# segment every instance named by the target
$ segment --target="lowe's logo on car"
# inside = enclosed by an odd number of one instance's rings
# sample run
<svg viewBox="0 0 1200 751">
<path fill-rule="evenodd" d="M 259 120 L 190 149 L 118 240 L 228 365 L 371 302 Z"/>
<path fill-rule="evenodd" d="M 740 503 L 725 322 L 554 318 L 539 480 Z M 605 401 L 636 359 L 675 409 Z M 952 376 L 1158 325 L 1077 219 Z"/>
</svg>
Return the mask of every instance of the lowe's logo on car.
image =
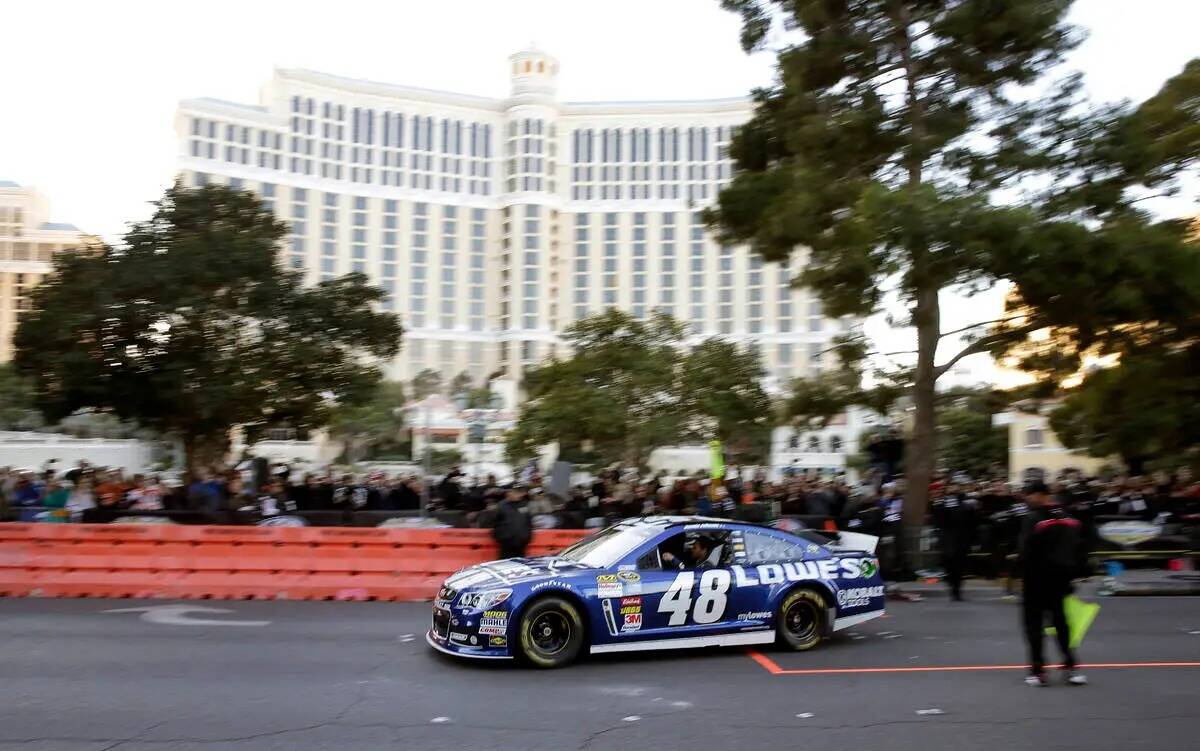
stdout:
<svg viewBox="0 0 1200 751">
<path fill-rule="evenodd" d="M 839 606 L 844 607 L 856 607 L 868 605 L 872 598 L 882 597 L 884 593 L 884 586 L 874 586 L 872 587 L 852 588 L 838 591 L 837 598 Z"/>
<path fill-rule="evenodd" d="M 821 579 L 829 580 L 871 578 L 876 574 L 878 566 L 873 559 L 862 559 L 851 558 L 842 560 L 826 559 L 818 561 L 789 562 L 780 564 L 764 564 L 756 566 L 753 571 L 748 571 L 743 566 L 735 565 L 731 567 L 735 577 L 735 586 L 741 587 Z"/>
</svg>

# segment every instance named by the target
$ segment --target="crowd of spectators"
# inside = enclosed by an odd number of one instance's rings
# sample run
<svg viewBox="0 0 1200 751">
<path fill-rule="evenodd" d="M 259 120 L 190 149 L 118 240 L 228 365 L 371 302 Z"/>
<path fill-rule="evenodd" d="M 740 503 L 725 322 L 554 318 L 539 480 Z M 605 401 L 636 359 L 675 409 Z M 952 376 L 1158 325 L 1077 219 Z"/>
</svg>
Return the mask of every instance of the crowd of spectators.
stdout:
<svg viewBox="0 0 1200 751">
<path fill-rule="evenodd" d="M 576 528 L 605 526 L 623 518 L 655 514 L 693 514 L 765 521 L 783 516 L 833 520 L 839 528 L 885 536 L 901 519 L 904 491 L 903 480 L 887 481 L 877 471 L 852 484 L 843 476 L 789 470 L 779 481 L 769 480 L 766 469 L 731 469 L 716 487 L 705 472 L 682 476 L 614 469 L 600 472 L 589 481 L 557 490 L 533 465 L 519 470 L 511 482 L 500 482 L 493 474 L 472 479 L 456 467 L 429 484 L 429 510 L 459 514 L 467 526 L 491 527 L 499 504 L 509 496 L 541 526 Z M 238 468 L 202 470 L 186 484 L 173 476 L 138 474 L 80 464 L 62 473 L 50 468 L 34 471 L 0 470 L 0 509 L 32 506 L 78 512 L 93 508 L 139 511 L 187 511 L 213 514 L 249 509 L 265 516 L 304 511 L 414 511 L 422 507 L 423 481 L 416 473 L 392 477 L 380 472 L 355 475 L 330 471 L 306 474 L 280 464 L 258 473 L 241 464 Z M 1160 472 L 1144 477 L 1087 478 L 1071 474 L 1050 485 L 1063 504 L 1082 517 L 1121 516 L 1153 520 L 1193 513 L 1200 500 L 1200 485 L 1185 468 L 1173 474 Z M 931 523 L 941 527 L 945 499 L 961 502 L 969 514 L 955 513 L 973 527 L 1003 528 L 1008 517 L 1021 513 L 1023 500 L 1020 487 L 1001 481 L 976 481 L 956 476 L 936 478 L 932 486 Z"/>
</svg>

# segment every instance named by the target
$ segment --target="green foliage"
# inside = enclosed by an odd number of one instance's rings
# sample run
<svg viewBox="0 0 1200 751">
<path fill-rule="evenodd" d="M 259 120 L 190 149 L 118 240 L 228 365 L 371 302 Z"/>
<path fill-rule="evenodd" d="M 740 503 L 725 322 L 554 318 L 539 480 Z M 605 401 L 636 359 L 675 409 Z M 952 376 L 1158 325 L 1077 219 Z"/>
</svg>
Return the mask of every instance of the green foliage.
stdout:
<svg viewBox="0 0 1200 751">
<path fill-rule="evenodd" d="M 1194 341 L 1189 347 L 1166 351 L 1155 349 L 1127 353 L 1117 366 L 1091 371 L 1050 415 L 1050 426 L 1065 446 L 1086 451 L 1096 457 L 1119 456 L 1133 474 L 1142 474 L 1147 463 L 1154 459 L 1187 456 L 1200 448 L 1200 344 Z"/>
<path fill-rule="evenodd" d="M 0 429 L 22 431 L 39 429 L 45 424 L 36 407 L 32 387 L 28 379 L 23 377 L 12 365 L 0 363 Z"/>
<path fill-rule="evenodd" d="M 429 471 L 433 474 L 438 475 L 447 473 L 452 467 L 463 464 L 463 451 L 456 449 L 429 449 Z"/>
<path fill-rule="evenodd" d="M 801 283 L 819 292 L 830 315 L 877 312 L 885 291 L 895 288 L 917 338 L 916 364 L 911 374 L 914 426 L 907 458 L 909 485 L 905 518 L 912 525 L 923 519 L 934 456 L 936 380 L 963 357 L 1026 347 L 1027 367 L 1043 372 L 1056 357 L 1056 375 L 1090 347 L 1112 338 L 1137 339 L 1139 326 L 1195 311 L 1195 264 L 1181 223 L 1153 222 L 1134 206 L 1147 189 L 1168 189 L 1177 172 L 1196 163 L 1198 64 L 1194 63 L 1143 106 L 1088 107 L 1079 97 L 1080 78 L 1069 77 L 1035 99 L 1031 93 L 1081 37 L 1065 24 L 1071 0 L 722 0 L 743 18 L 742 45 L 759 47 L 780 15 L 795 25 L 804 39 L 779 51 L 776 85 L 755 92 L 756 112 L 730 146 L 740 172 L 707 216 L 725 243 L 747 243 L 767 260 L 786 260 L 797 246 L 810 249 Z M 1006 279 L 1013 284 L 1012 306 L 1003 321 L 981 321 L 967 331 L 967 346 L 938 357 L 943 338 L 939 293 L 948 289 L 986 289 Z M 817 384 L 789 412 L 832 410 L 827 384 Z M 1048 329 L 1054 334 L 1045 346 L 1030 345 L 1028 335 Z"/>
<path fill-rule="evenodd" d="M 183 440 L 191 466 L 219 459 L 227 446 L 230 428 L 241 425 L 251 440 L 261 428 L 279 424 L 307 430 L 326 424 L 336 404 L 352 404 L 369 396 L 380 374 L 373 362 L 396 355 L 402 331 L 396 316 L 372 309 L 384 294 L 354 274 L 305 288 L 300 274 L 280 268 L 277 251 L 288 229 L 252 194 L 218 185 L 188 190 L 176 184 L 156 204 L 152 219 L 132 225 L 121 247 L 57 256 L 54 274 L 33 293 L 33 311 L 23 317 L 15 336 L 15 367 L 33 382 L 36 405 L 49 420 L 58 420 L 82 408 L 111 412 L 120 418 Z"/>
<path fill-rule="evenodd" d="M 411 390 L 414 400 L 421 400 L 430 395 L 437 394 L 441 392 L 443 381 L 441 373 L 435 369 L 427 368 L 416 374 L 411 382 Z"/>
<path fill-rule="evenodd" d="M 464 371 L 457 374 L 450 382 L 448 388 L 448 394 L 452 397 L 456 397 L 461 394 L 467 394 L 471 388 L 471 376 Z"/>
<path fill-rule="evenodd" d="M 770 404 L 760 385 L 763 370 L 754 352 L 714 339 L 687 350 L 680 322 L 659 313 L 644 321 L 614 308 L 574 323 L 564 335 L 572 353 L 569 359 L 548 362 L 526 373 L 528 396 L 519 421 L 505 441 L 510 462 L 531 457 L 538 446 L 557 441 L 562 455 L 604 466 L 617 462 L 642 466 L 655 448 L 684 440 L 720 438 L 742 462 L 763 458 L 769 449 Z"/>
<path fill-rule="evenodd" d="M 771 401 L 761 386 L 765 373 L 756 352 L 719 339 L 709 339 L 693 347 L 681 363 L 680 383 L 681 407 L 684 413 L 699 419 L 693 431 L 701 439 L 716 438 L 721 441 L 729 460 L 738 463 L 763 463 L 769 458 L 771 430 L 775 423 Z"/>
<path fill-rule="evenodd" d="M 991 391 L 985 390 L 959 390 L 939 394 L 938 425 L 936 448 L 938 466 L 950 473 L 964 473 L 975 479 L 1004 475 L 1008 460 L 1008 429 L 1001 426 L 992 426 L 992 414 L 1004 408 L 1004 400 Z"/>
<path fill-rule="evenodd" d="M 343 461 L 353 463 L 365 458 L 371 458 L 382 452 L 396 453 L 402 441 L 404 422 L 400 409 L 405 403 L 404 386 L 401 382 L 379 381 L 367 401 L 338 407 L 332 414 L 329 427 L 331 437 L 343 441 Z"/>
</svg>

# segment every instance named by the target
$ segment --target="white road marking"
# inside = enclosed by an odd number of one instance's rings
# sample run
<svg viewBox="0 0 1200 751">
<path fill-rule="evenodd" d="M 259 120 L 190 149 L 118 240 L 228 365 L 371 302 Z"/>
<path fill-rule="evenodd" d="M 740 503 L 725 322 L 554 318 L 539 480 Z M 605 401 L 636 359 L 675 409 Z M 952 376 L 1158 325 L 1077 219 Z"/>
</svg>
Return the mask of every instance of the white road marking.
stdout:
<svg viewBox="0 0 1200 751">
<path fill-rule="evenodd" d="M 445 716 L 439 716 L 431 719 L 431 723 L 436 724 L 442 724 L 450 722 L 450 718 Z"/>
<path fill-rule="evenodd" d="M 623 718 L 623 722 L 635 722 L 643 719 L 639 716 L 635 715 L 631 715 Z"/>
<path fill-rule="evenodd" d="M 799 713 L 795 715 L 797 718 L 804 719 L 808 719 L 814 717 L 813 713 L 809 712 L 805 712 L 803 713 Z"/>
<path fill-rule="evenodd" d="M 692 702 L 682 701 L 672 701 L 670 703 L 672 707 L 681 708 L 687 708 L 692 706 Z"/>
<path fill-rule="evenodd" d="M 269 625 L 272 621 L 262 620 L 230 620 L 191 618 L 186 615 L 191 612 L 221 614 L 232 613 L 232 610 L 191 605 L 158 605 L 142 607 L 104 610 L 103 613 L 141 613 L 141 620 L 162 625 L 207 626 L 261 627 Z"/>
<path fill-rule="evenodd" d="M 917 715 L 944 715 L 945 713 L 942 709 L 936 708 L 930 708 L 928 709 L 915 710 Z"/>
</svg>

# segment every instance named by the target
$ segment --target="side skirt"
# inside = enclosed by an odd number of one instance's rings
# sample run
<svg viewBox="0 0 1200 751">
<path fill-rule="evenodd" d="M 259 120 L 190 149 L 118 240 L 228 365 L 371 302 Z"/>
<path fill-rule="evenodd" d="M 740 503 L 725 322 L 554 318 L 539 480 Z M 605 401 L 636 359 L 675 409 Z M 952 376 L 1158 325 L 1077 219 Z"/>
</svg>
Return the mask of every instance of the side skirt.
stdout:
<svg viewBox="0 0 1200 751">
<path fill-rule="evenodd" d="M 625 652 L 664 649 L 697 648 L 715 646 L 732 646 L 773 643 L 776 638 L 776 633 L 772 628 L 760 631 L 731 634 L 681 638 L 598 645 L 591 647 L 590 653 L 595 654 L 615 652 Z"/>
<path fill-rule="evenodd" d="M 841 630 L 879 617 L 884 615 L 885 611 L 881 608 L 880 610 L 863 613 L 836 619 L 833 625 L 833 631 Z"/>
</svg>

